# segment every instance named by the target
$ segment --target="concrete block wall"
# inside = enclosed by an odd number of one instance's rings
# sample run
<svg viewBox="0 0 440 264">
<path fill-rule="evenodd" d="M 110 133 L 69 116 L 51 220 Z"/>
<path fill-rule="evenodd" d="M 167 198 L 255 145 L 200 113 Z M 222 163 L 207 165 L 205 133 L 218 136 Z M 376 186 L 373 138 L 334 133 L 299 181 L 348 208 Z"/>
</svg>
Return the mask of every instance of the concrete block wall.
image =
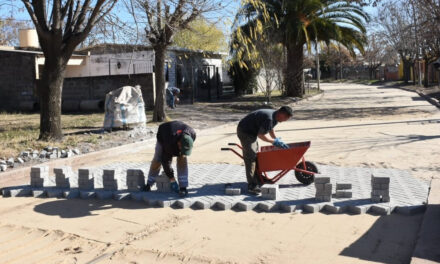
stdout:
<svg viewBox="0 0 440 264">
<path fill-rule="evenodd" d="M 63 101 L 71 101 L 92 100 L 103 100 L 105 103 L 105 97 L 108 92 L 127 85 L 131 86 L 140 85 L 146 109 L 152 109 L 154 105 L 153 76 L 150 72 L 146 74 L 121 75 L 101 76 L 67 78 L 64 80 L 63 91 Z"/>
<path fill-rule="evenodd" d="M 37 98 L 35 94 L 36 90 L 36 77 L 35 60 L 36 54 L 13 51 L 4 51 L 0 50 L 0 110 L 13 111 L 20 110 L 20 104 L 23 102 L 38 102 Z"/>
</svg>

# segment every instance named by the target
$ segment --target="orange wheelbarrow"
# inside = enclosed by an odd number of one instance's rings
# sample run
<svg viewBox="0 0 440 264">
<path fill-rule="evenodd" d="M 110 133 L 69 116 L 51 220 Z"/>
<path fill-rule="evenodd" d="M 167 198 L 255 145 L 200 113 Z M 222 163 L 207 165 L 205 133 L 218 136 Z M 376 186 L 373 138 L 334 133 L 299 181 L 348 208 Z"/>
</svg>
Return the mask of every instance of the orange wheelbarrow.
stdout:
<svg viewBox="0 0 440 264">
<path fill-rule="evenodd" d="M 270 184 L 274 184 L 284 176 L 291 170 L 295 170 L 295 176 L 298 181 L 306 185 L 312 184 L 314 180 L 314 176 L 318 171 L 317 167 L 313 162 L 305 161 L 304 154 L 310 146 L 312 142 L 308 141 L 309 142 L 301 142 L 288 144 L 290 149 L 283 149 L 273 146 L 267 146 L 261 147 L 259 152 L 257 152 L 257 167 L 256 172 L 260 180 L 261 184 L 269 183 Z M 221 148 L 222 151 L 231 151 L 243 159 L 242 155 L 232 148 Z M 273 171 L 280 171 L 274 176 L 270 178 L 267 173 Z M 234 143 L 228 143 L 229 146 L 235 146 L 242 149 L 241 145 Z"/>
</svg>

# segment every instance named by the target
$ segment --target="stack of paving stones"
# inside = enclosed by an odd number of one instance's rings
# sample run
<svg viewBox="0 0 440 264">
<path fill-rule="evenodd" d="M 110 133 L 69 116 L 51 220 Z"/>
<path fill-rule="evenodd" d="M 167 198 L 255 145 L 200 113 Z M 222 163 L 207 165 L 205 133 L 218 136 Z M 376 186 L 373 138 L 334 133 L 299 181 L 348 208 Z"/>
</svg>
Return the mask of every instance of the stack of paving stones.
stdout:
<svg viewBox="0 0 440 264">
<path fill-rule="evenodd" d="M 66 189 L 70 188 L 70 179 L 73 175 L 74 174 L 71 168 L 72 167 L 62 167 L 58 168 L 54 168 L 55 179 L 55 183 L 57 188 Z"/>
<path fill-rule="evenodd" d="M 80 168 L 78 171 L 78 188 L 80 193 L 80 197 L 84 199 L 93 198 L 96 194 L 94 190 L 95 188 L 95 182 L 94 184 L 95 179 L 98 175 L 98 171 L 94 169 L 84 168 Z"/>
<path fill-rule="evenodd" d="M 128 169 L 127 172 L 126 176 L 127 188 L 128 191 L 140 191 L 144 188 L 145 184 L 145 180 L 144 171 L 140 169 Z"/>
<path fill-rule="evenodd" d="M 389 192 L 390 184 L 390 178 L 388 177 L 376 177 L 373 175 L 371 175 L 371 188 L 372 186 L 371 198 L 372 202 L 378 203 L 383 202 L 390 202 L 390 196 Z"/>
<path fill-rule="evenodd" d="M 332 197 L 332 185 L 330 182 L 330 177 L 316 176 L 314 182 L 316 190 L 315 197 L 316 200 L 320 202 L 330 202 Z"/>
<path fill-rule="evenodd" d="M 262 193 L 261 191 L 262 198 L 272 200 L 276 200 L 280 197 L 279 190 L 279 186 L 277 185 L 270 185 L 266 186 L 263 186 L 261 189 Z"/>
<path fill-rule="evenodd" d="M 336 191 L 334 197 L 337 198 L 352 198 L 352 193 L 351 188 L 352 190 L 352 184 L 344 183 L 336 183 Z"/>
<path fill-rule="evenodd" d="M 31 168 L 31 173 L 30 186 L 34 188 L 42 188 L 44 185 L 44 180 L 49 178 L 49 167 L 47 166 L 35 166 Z"/>
<path fill-rule="evenodd" d="M 221 210 L 233 209 L 240 211 L 256 210 L 261 211 L 305 212 L 312 213 L 324 210 L 330 213 L 342 213 L 347 212 L 356 214 L 371 213 L 385 215 L 394 212 L 404 214 L 414 214 L 424 210 L 429 188 L 429 183 L 412 177 L 408 171 L 388 169 L 348 168 L 321 165 L 319 169 L 322 174 L 317 175 L 315 185 L 298 185 L 293 172 L 290 172 L 277 183 L 281 186 L 287 187 L 278 189 L 276 200 L 272 200 L 273 196 L 269 196 L 270 190 L 264 195 L 256 197 L 242 194 L 233 196 L 225 195 L 225 185 L 246 186 L 244 179 L 245 170 L 243 166 L 228 164 L 191 164 L 189 179 L 190 184 L 189 195 L 184 198 L 179 198 L 177 194 L 160 192 L 169 190 L 169 179 L 163 175 L 158 177 L 159 191 L 146 192 L 138 191 L 142 178 L 139 172 L 127 171 L 141 169 L 148 170 L 149 163 L 117 163 L 98 168 L 95 173 L 86 169 L 78 172 L 80 181 L 70 169 L 62 169 L 55 171 L 58 176 L 57 187 L 50 176 L 48 168 L 34 167 L 31 171 L 31 181 L 34 186 L 19 186 L 3 188 L 2 193 L 3 197 L 14 196 L 28 196 L 32 194 L 39 197 L 91 198 L 89 195 L 79 195 L 80 191 L 94 193 L 97 199 L 129 199 L 146 202 L 146 206 L 202 209 L 215 208 Z M 331 181 L 339 183 L 335 188 L 337 193 L 341 191 L 348 192 L 349 188 L 342 183 L 349 181 L 352 183 L 352 198 L 339 198 L 329 202 L 321 202 L 331 198 L 331 188 L 330 177 L 324 177 L 320 175 L 331 176 Z M 66 189 L 58 188 L 62 185 L 67 186 L 66 178 L 70 179 L 70 188 Z M 394 197 L 392 202 L 386 203 L 390 195 Z M 379 197 L 374 197 L 378 202 L 372 201 L 372 195 Z M 94 178 L 94 185 L 92 189 L 92 178 Z M 43 187 L 40 186 L 43 178 Z"/>
<path fill-rule="evenodd" d="M 103 188 L 105 191 L 114 191 L 118 190 L 118 177 L 120 173 L 120 171 L 116 169 L 105 169 L 104 171 L 103 169 L 103 174 L 102 178 Z"/>
<path fill-rule="evenodd" d="M 165 175 L 167 174 L 163 173 L 156 177 L 156 187 L 158 192 L 171 192 L 170 183 L 170 179 Z"/>
</svg>

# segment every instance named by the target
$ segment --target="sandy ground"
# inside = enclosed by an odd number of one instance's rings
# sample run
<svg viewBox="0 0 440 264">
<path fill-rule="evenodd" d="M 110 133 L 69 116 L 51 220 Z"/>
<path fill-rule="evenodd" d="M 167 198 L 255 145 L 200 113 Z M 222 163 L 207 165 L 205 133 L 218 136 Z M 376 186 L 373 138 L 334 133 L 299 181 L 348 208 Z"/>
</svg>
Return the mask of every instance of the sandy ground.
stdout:
<svg viewBox="0 0 440 264">
<path fill-rule="evenodd" d="M 408 263 L 412 252 L 422 215 L 407 216 L 395 215 L 381 217 L 369 215 L 290 214 L 202 210 L 146 209 L 144 204 L 132 202 L 115 202 L 21 198 L 0 199 L 0 263 L 244 263 Z M 438 110 L 412 93 L 372 86 L 330 84 L 325 86 L 325 95 L 295 105 L 295 119 L 277 126 L 278 135 L 288 142 L 311 140 L 312 146 L 305 157 L 315 162 L 348 166 L 366 166 L 399 168 L 412 170 L 416 177 L 427 179 L 439 173 L 440 115 Z M 235 122 L 224 126 L 203 131 L 198 136 L 193 154 L 189 160 L 193 163 L 242 163 L 232 153 L 219 151 L 220 147 L 229 142 L 236 142 Z M 117 156 L 105 162 L 150 160 L 153 152 L 152 144 L 145 144 L 145 149 L 124 157 Z"/>
</svg>

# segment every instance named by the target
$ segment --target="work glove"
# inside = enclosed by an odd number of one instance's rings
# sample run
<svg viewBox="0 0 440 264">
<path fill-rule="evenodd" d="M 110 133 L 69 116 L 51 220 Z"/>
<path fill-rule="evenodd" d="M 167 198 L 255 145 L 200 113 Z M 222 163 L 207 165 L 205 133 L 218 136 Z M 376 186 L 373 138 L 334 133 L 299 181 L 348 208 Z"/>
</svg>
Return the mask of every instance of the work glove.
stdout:
<svg viewBox="0 0 440 264">
<path fill-rule="evenodd" d="M 179 193 L 179 186 L 177 182 L 171 182 L 170 185 L 171 190 L 177 193 Z"/>
<path fill-rule="evenodd" d="M 288 145 L 281 141 L 281 138 L 275 138 L 274 142 L 273 143 L 274 146 L 285 149 L 288 149 L 289 147 Z"/>
</svg>

